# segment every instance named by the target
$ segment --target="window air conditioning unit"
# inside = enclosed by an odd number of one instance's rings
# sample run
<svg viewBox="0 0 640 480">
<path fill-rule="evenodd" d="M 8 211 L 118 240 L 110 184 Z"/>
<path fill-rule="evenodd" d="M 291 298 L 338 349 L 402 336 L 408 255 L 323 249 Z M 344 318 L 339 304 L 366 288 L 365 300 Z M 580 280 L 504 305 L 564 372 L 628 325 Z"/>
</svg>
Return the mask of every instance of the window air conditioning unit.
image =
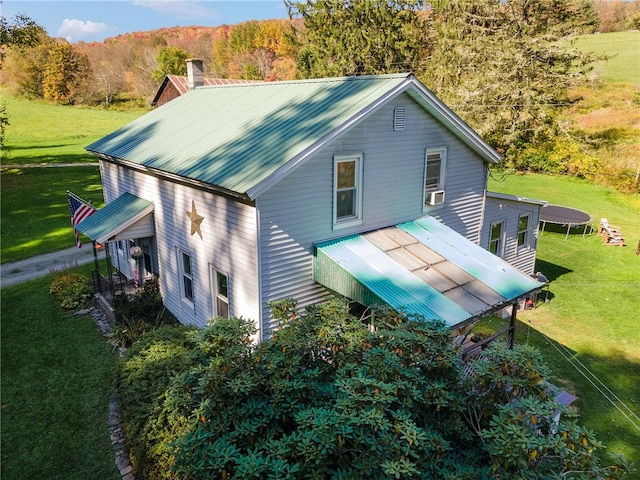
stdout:
<svg viewBox="0 0 640 480">
<path fill-rule="evenodd" d="M 445 190 L 440 190 L 438 191 L 426 192 L 425 205 L 438 205 L 444 203 L 445 197 Z"/>
</svg>

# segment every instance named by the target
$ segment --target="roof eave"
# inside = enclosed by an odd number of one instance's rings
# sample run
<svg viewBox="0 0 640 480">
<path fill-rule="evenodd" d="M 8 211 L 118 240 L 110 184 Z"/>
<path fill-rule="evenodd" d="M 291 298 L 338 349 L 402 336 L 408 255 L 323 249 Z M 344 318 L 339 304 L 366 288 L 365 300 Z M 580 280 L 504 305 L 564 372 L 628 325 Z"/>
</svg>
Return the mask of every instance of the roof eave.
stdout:
<svg viewBox="0 0 640 480">
<path fill-rule="evenodd" d="M 255 206 L 254 200 L 245 193 L 232 191 L 207 182 L 201 181 L 169 172 L 133 162 L 120 158 L 107 155 L 87 148 L 87 151 L 101 160 L 128 168 L 142 173 L 201 190 L 224 196 L 250 206 Z"/>
<path fill-rule="evenodd" d="M 425 100 L 430 108 L 428 111 L 435 116 L 452 131 L 458 135 L 464 142 L 484 159 L 488 163 L 497 164 L 502 160 L 502 156 L 487 143 L 469 126 L 454 112 L 412 75 L 408 78 L 410 79 L 414 90 L 421 98 Z"/>
<path fill-rule="evenodd" d="M 96 242 L 101 243 L 105 243 L 111 241 L 114 237 L 145 217 L 154 211 L 154 206 L 155 205 L 151 204 L 139 213 L 126 222 L 125 222 L 120 225 L 115 229 L 110 232 L 104 234 L 95 239 Z"/>
</svg>

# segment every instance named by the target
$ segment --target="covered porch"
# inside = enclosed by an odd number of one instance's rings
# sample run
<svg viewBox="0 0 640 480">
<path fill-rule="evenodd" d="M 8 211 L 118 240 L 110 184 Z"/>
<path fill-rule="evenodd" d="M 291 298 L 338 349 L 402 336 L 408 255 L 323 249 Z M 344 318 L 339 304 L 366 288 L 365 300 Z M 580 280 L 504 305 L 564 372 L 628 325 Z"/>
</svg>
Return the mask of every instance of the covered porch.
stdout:
<svg viewBox="0 0 640 480">
<path fill-rule="evenodd" d="M 473 356 L 497 337 L 506 335 L 509 347 L 513 346 L 517 311 L 521 302 L 538 292 L 545 285 L 522 273 L 497 256 L 480 247 L 432 217 L 425 217 L 416 220 L 366 233 L 354 235 L 317 244 L 314 253 L 314 277 L 317 282 L 329 289 L 365 306 L 384 305 L 427 319 L 442 320 L 451 328 L 454 339 L 462 348 L 463 357 Z M 509 318 L 508 325 L 489 338 L 478 342 L 468 341 L 469 334 L 480 319 L 500 311 Z"/>
<path fill-rule="evenodd" d="M 102 306 L 113 307 L 113 301 L 116 297 L 133 293 L 142 286 L 145 280 L 157 274 L 157 257 L 154 240 L 155 235 L 153 213 L 155 204 L 129 193 L 125 193 L 77 225 L 77 229 L 93 241 L 94 269 L 92 273 L 93 286 L 96 297 Z M 106 270 L 101 271 L 99 257 L 100 250 L 104 251 L 106 262 Z"/>
</svg>

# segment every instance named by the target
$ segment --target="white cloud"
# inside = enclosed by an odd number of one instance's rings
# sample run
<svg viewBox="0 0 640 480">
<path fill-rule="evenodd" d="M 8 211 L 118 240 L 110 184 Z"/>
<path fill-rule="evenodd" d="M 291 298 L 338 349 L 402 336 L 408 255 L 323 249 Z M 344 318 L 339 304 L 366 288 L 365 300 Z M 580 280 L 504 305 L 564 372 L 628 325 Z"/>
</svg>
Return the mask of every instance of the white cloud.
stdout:
<svg viewBox="0 0 640 480">
<path fill-rule="evenodd" d="M 80 40 L 88 40 L 95 36 L 108 30 L 109 28 L 106 23 L 100 22 L 84 21 L 76 19 L 70 19 L 66 18 L 63 21 L 58 31 L 58 36 L 63 37 L 70 42 L 76 42 Z"/>
<path fill-rule="evenodd" d="M 188 19 L 214 19 L 220 16 L 216 10 L 209 8 L 195 1 L 185 0 L 134 0 L 133 5 L 140 6 L 152 10 L 156 12 L 173 18 Z"/>
</svg>

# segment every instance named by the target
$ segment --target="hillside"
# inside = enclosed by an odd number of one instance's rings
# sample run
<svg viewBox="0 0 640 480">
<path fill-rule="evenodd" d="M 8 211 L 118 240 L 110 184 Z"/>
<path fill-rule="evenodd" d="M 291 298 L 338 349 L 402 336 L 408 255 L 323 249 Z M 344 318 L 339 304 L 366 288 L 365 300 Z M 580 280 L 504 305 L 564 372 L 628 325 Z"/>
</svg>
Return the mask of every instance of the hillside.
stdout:
<svg viewBox="0 0 640 480">
<path fill-rule="evenodd" d="M 615 187 L 627 193 L 640 194 L 640 31 L 627 31 L 583 36 L 576 38 L 575 47 L 584 51 L 608 56 L 595 66 L 591 80 L 576 87 L 569 93 L 576 103 L 566 113 L 565 119 L 572 135 L 581 136 L 588 147 L 588 154 L 596 157 L 599 163 L 599 168 L 594 180 L 598 184 Z"/>
</svg>

